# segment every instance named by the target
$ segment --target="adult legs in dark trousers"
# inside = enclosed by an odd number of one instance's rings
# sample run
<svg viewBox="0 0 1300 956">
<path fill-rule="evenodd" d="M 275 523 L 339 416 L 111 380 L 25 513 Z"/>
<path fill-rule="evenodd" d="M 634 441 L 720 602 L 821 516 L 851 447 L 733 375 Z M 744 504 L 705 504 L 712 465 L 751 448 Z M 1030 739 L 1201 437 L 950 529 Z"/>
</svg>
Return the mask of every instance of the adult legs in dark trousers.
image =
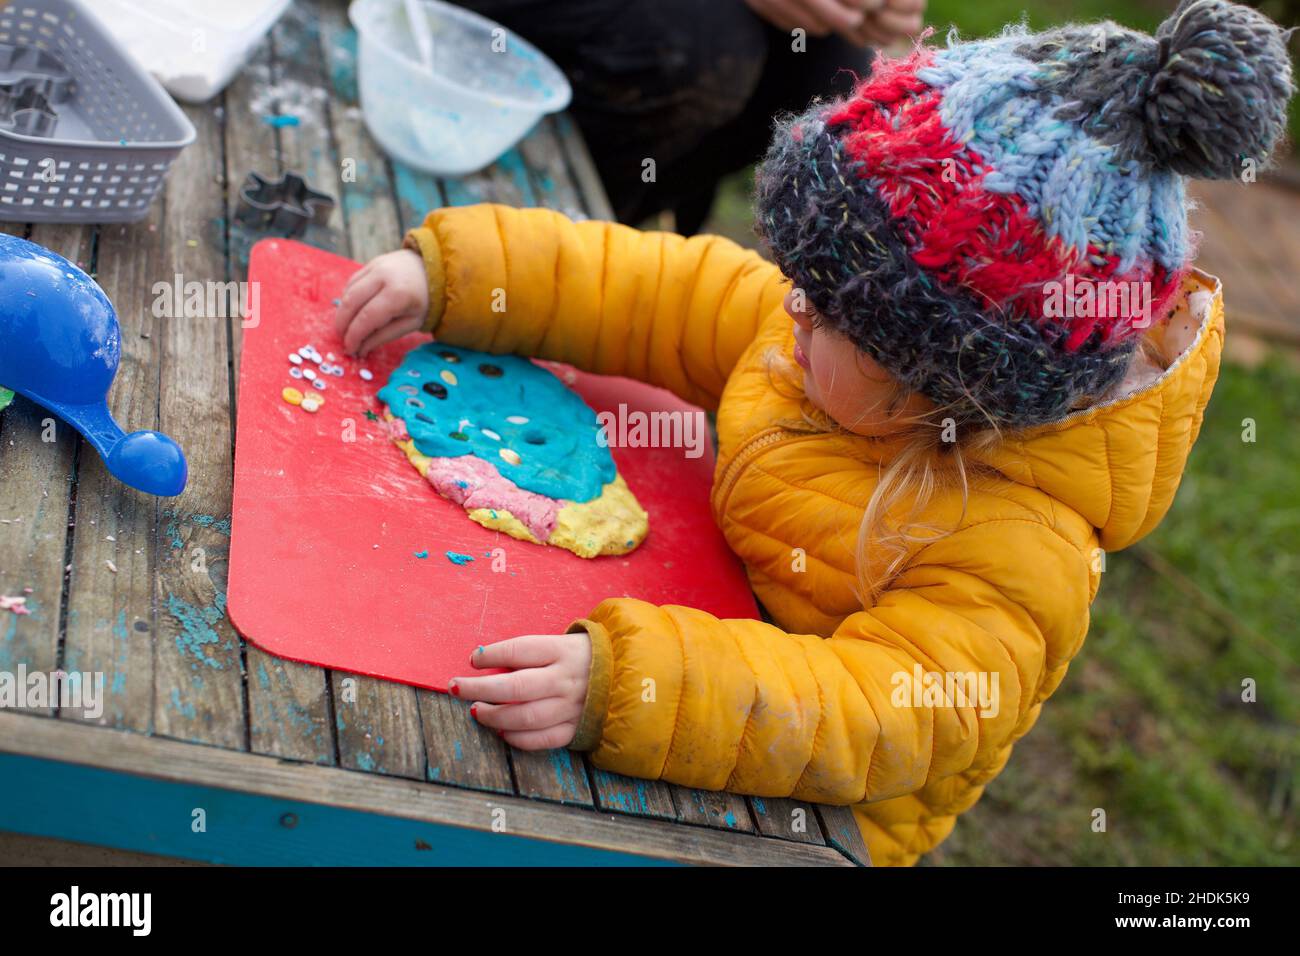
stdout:
<svg viewBox="0 0 1300 956">
<path fill-rule="evenodd" d="M 761 19 L 739 0 L 461 0 L 459 4 L 498 21 L 538 46 L 564 70 L 575 90 L 571 110 L 583 133 L 620 222 L 637 223 L 662 210 L 674 211 L 679 233 L 694 234 L 706 219 L 720 178 L 759 159 L 767 143 L 774 115 L 803 108 L 815 96 L 848 93 L 856 75 L 866 75 L 872 53 L 836 36 L 796 38 Z"/>
</svg>

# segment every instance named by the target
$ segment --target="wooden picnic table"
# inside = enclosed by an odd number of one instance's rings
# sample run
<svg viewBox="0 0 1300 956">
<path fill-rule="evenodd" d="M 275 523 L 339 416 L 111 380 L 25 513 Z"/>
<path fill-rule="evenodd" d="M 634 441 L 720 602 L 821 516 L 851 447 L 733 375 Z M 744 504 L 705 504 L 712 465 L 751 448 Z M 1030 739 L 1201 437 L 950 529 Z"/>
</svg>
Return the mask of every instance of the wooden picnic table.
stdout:
<svg viewBox="0 0 1300 956">
<path fill-rule="evenodd" d="M 0 831 L 191 859 L 237 863 L 601 863 L 866 864 L 867 854 L 849 809 L 701 791 L 605 773 L 568 750 L 516 752 L 470 718 L 466 702 L 412 687 L 280 660 L 243 641 L 225 614 L 240 320 L 154 317 L 155 282 L 244 280 L 252 241 L 232 215 L 246 173 L 298 171 L 315 187 L 340 198 L 327 227 L 312 227 L 304 240 L 361 261 L 393 248 L 429 208 L 485 201 L 553 207 L 575 217 L 611 217 L 610 209 L 576 129 L 565 116 L 549 118 L 490 169 L 462 179 L 436 179 L 388 160 L 366 132 L 357 101 L 354 36 L 342 2 L 298 0 L 224 95 L 202 107 L 184 107 L 199 137 L 179 158 L 147 220 L 127 226 L 2 225 L 5 230 L 57 251 L 93 274 L 119 310 L 123 358 L 109 401 L 126 430 L 158 429 L 176 438 L 189 456 L 190 485 L 178 499 L 157 499 L 120 485 L 73 431 L 21 397 L 0 416 L 0 594 L 28 594 L 28 616 L 0 610 L 0 671 L 103 673 L 106 710 L 94 723 L 72 708 L 0 709 Z M 343 680 L 355 681 L 356 704 L 338 707 Z M 295 116 L 298 125 L 268 124 L 267 115 Z"/>
</svg>

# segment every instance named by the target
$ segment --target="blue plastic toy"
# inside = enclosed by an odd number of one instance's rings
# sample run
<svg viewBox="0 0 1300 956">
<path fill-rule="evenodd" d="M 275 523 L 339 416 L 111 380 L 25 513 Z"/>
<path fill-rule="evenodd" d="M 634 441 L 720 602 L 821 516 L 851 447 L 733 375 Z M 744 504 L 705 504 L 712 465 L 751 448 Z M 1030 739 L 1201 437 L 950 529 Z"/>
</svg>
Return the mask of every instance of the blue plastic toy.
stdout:
<svg viewBox="0 0 1300 956">
<path fill-rule="evenodd" d="M 44 407 L 77 429 L 103 458 L 109 471 L 125 484 L 154 495 L 169 496 L 181 494 L 187 482 L 187 465 L 182 451 L 172 439 L 156 431 L 140 431 L 126 435 L 111 416 L 105 400 L 120 361 L 120 332 L 115 310 L 103 291 L 88 275 L 60 255 L 23 239 L 0 233 L 0 383 Z"/>
</svg>

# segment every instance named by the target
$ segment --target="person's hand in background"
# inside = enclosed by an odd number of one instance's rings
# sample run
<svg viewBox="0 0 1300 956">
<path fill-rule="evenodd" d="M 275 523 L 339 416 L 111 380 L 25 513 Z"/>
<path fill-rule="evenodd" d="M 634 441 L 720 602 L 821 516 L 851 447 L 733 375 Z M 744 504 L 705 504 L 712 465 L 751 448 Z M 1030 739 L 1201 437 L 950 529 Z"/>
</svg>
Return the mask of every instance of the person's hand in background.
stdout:
<svg viewBox="0 0 1300 956">
<path fill-rule="evenodd" d="M 856 34 L 866 23 L 866 11 L 882 7 L 886 0 L 744 0 L 758 16 L 782 30 L 791 31 L 800 28 L 815 36 L 826 36 L 833 32 L 857 43 Z"/>
<path fill-rule="evenodd" d="M 915 39 L 923 31 L 926 0 L 884 0 L 879 8 L 869 12 L 851 39 L 861 44 L 874 46 L 878 48 L 886 48 L 903 39 Z"/>
<path fill-rule="evenodd" d="M 800 27 L 816 37 L 835 33 L 858 45 L 890 46 L 901 38 L 917 36 L 923 28 L 923 16 L 926 0 L 745 0 L 748 6 L 763 19 L 782 30 L 791 31 Z"/>
</svg>

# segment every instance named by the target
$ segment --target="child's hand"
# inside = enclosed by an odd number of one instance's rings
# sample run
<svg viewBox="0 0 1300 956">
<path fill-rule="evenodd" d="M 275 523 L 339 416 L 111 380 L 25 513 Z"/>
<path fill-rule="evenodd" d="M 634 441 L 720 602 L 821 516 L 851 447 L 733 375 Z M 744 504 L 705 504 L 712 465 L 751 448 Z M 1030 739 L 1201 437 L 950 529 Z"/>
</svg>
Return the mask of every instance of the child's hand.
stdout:
<svg viewBox="0 0 1300 956">
<path fill-rule="evenodd" d="M 345 349 L 352 355 L 364 355 L 379 346 L 421 328 L 429 310 L 428 279 L 422 258 L 414 250 L 402 249 L 376 257 L 353 275 L 345 287 L 336 310 L 335 328 L 343 337 Z"/>
<path fill-rule="evenodd" d="M 511 673 L 479 677 L 453 678 L 449 688 L 454 695 L 474 701 L 471 712 L 478 722 L 494 729 L 511 745 L 523 750 L 542 750 L 567 746 L 574 739 L 585 705 L 592 652 L 589 635 L 584 632 L 555 635 L 526 635 L 478 648 L 470 657 L 474 668 L 511 668 Z"/>
</svg>

